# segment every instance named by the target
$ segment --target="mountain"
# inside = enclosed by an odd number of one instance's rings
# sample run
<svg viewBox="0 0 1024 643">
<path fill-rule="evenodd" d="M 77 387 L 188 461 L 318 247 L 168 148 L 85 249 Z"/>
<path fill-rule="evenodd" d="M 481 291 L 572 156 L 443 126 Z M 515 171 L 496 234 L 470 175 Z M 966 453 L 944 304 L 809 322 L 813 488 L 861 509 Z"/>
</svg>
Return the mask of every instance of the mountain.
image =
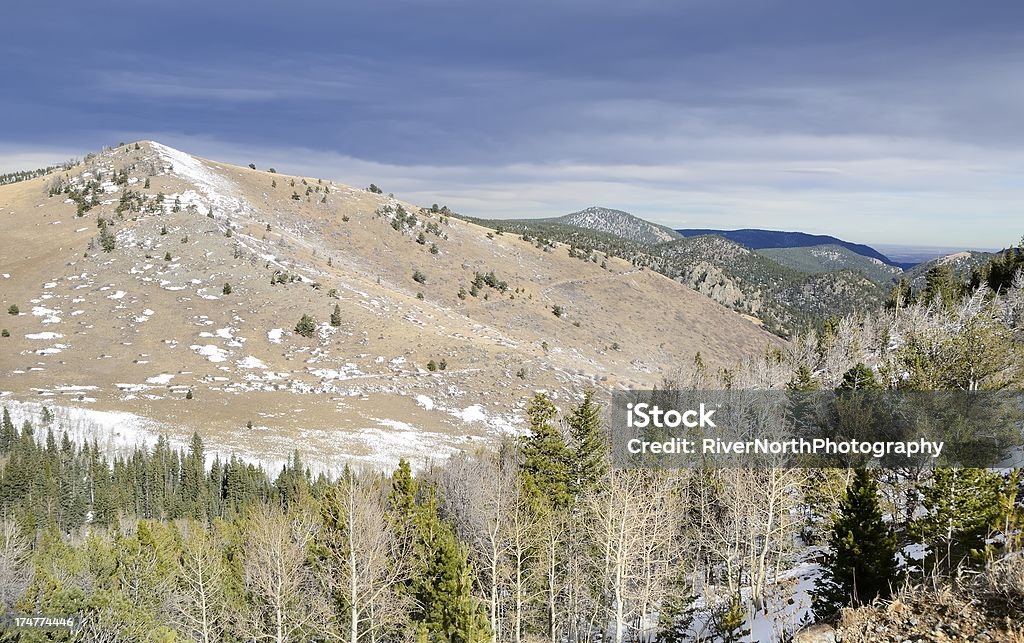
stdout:
<svg viewBox="0 0 1024 643">
<path fill-rule="evenodd" d="M 347 461 L 391 468 L 402 454 L 419 463 L 522 428 L 524 401 L 537 390 L 546 390 L 560 405 L 584 388 L 651 388 L 671 376 L 699 350 L 709 366 L 723 367 L 782 343 L 744 317 L 666 276 L 613 256 L 599 258 L 553 240 L 524 239 L 373 192 L 312 177 L 288 176 L 200 158 L 151 141 L 108 149 L 66 169 L 0 187 L 0 303 L 7 337 L 0 338 L 0 403 L 21 417 L 44 406 L 83 436 L 126 445 L 161 432 L 180 445 L 198 430 L 212 450 L 273 463 L 294 447 L 324 467 Z M 612 243 L 630 242 L 561 224 Z"/>
<path fill-rule="evenodd" d="M 840 246 L 854 253 L 880 261 L 888 265 L 898 267 L 896 263 L 870 246 L 850 242 L 826 235 L 815 235 L 806 233 L 757 229 L 723 230 L 701 229 L 681 229 L 676 231 L 685 237 L 705 235 L 717 235 L 755 250 L 774 248 L 793 248 L 813 246 L 832 245 Z"/>
<path fill-rule="evenodd" d="M 809 273 L 783 265 L 773 259 L 730 240 L 714 235 L 704 235 L 659 245 L 654 248 L 651 267 L 740 312 L 757 317 L 771 331 L 784 336 L 803 327 L 815 325 L 828 316 L 841 316 L 856 310 L 874 307 L 882 303 L 887 290 L 858 272 L 843 270 Z"/>
<path fill-rule="evenodd" d="M 552 219 L 546 221 L 583 228 L 612 235 L 638 243 L 657 243 L 671 241 L 681 238 L 680 234 L 670 228 L 649 222 L 624 211 L 593 206 L 583 210 Z"/>
<path fill-rule="evenodd" d="M 887 264 L 878 259 L 856 253 L 843 246 L 834 244 L 782 248 L 766 248 L 756 251 L 761 255 L 766 256 L 783 265 L 803 273 L 813 274 L 841 270 L 848 270 L 860 273 L 880 285 L 888 285 L 903 272 L 900 268 Z"/>
<path fill-rule="evenodd" d="M 953 253 L 920 263 L 906 271 L 904 277 L 914 291 L 925 288 L 925 279 L 927 272 L 937 265 L 948 265 L 955 276 L 962 281 L 968 280 L 971 276 L 973 271 L 980 267 L 998 254 L 978 251 L 963 251 Z"/>
<path fill-rule="evenodd" d="M 786 337 L 801 328 L 818 324 L 826 318 L 881 304 L 890 285 L 874 282 L 853 268 L 868 268 L 875 278 L 895 269 L 843 249 L 845 264 L 825 265 L 833 252 L 821 252 L 811 269 L 786 266 L 773 258 L 718 235 L 704 235 L 657 243 L 629 240 L 617 235 L 565 223 L 564 218 L 491 220 L 462 217 L 469 221 L 495 230 L 499 233 L 513 232 L 543 248 L 553 243 L 569 244 L 571 256 L 594 263 L 602 263 L 613 257 L 622 258 L 637 268 L 648 268 L 687 285 L 715 301 L 753 318 L 773 333 Z"/>
</svg>

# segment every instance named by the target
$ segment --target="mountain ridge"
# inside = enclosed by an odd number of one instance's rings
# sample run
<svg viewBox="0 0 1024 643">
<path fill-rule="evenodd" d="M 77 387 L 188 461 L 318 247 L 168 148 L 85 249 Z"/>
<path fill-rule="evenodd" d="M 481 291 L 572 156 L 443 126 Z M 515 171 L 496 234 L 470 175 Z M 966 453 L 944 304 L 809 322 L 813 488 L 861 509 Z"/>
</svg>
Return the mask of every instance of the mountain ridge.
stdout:
<svg viewBox="0 0 1024 643">
<path fill-rule="evenodd" d="M 830 235 L 818 235 L 796 231 L 784 231 L 750 228 L 732 230 L 700 229 L 676 229 L 683 237 L 709 235 L 718 235 L 756 250 L 771 248 L 785 248 L 827 245 L 838 245 L 858 254 L 881 261 L 889 266 L 902 267 L 870 246 L 846 241 Z"/>
</svg>

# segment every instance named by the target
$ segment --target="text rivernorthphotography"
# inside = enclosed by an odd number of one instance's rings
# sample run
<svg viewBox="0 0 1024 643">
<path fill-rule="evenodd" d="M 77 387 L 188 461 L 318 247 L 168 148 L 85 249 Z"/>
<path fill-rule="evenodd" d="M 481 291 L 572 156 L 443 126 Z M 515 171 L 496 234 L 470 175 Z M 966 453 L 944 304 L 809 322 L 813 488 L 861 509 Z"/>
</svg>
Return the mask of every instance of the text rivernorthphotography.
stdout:
<svg viewBox="0 0 1024 643">
<path fill-rule="evenodd" d="M 783 441 L 763 439 L 747 441 L 727 441 L 710 438 L 695 440 L 676 438 L 664 441 L 647 441 L 636 437 L 627 443 L 628 452 L 635 455 L 644 454 L 698 454 L 697 446 L 699 441 L 701 455 L 784 455 L 789 454 L 812 455 L 867 455 L 878 459 L 888 455 L 911 457 L 922 455 L 939 458 L 945 442 L 921 439 L 907 442 L 871 442 L 855 440 L 840 441 L 824 438 L 809 440 L 801 438 Z"/>
</svg>

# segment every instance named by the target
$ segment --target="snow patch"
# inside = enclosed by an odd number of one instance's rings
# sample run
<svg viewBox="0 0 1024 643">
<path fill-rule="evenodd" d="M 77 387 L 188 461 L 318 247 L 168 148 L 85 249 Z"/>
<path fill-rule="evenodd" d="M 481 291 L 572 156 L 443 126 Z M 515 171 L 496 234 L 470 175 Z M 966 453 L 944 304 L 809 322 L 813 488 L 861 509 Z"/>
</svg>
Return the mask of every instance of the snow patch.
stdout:
<svg viewBox="0 0 1024 643">
<path fill-rule="evenodd" d="M 47 340 L 61 338 L 64 336 L 60 333 L 50 332 L 41 332 L 39 333 L 26 334 L 25 337 L 32 340 Z"/>
<path fill-rule="evenodd" d="M 211 362 L 222 362 L 226 360 L 228 353 L 226 350 L 211 344 L 206 345 L 191 345 L 190 348 L 197 353 L 207 358 Z"/>
</svg>

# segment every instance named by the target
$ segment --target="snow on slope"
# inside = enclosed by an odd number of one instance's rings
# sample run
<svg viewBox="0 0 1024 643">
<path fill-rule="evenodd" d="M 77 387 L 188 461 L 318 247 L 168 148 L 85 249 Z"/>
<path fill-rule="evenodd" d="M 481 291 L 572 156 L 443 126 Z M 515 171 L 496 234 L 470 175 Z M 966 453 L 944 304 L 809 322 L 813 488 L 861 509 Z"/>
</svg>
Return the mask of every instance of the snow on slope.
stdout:
<svg viewBox="0 0 1024 643">
<path fill-rule="evenodd" d="M 209 169 L 197 158 L 189 154 L 156 142 L 149 143 L 164 162 L 170 165 L 170 171 L 199 190 L 207 205 L 212 204 L 216 209 L 231 213 L 252 213 L 253 209 L 249 203 L 239 195 L 239 190 L 231 180 Z M 182 201 L 186 205 L 196 200 L 191 190 L 181 195 Z M 168 203 L 174 201 L 173 194 Z"/>
<path fill-rule="evenodd" d="M 658 243 L 676 240 L 680 238 L 678 234 L 671 230 L 649 222 L 623 211 L 593 206 L 583 210 L 560 217 L 554 221 L 578 227 L 614 235 L 632 241 L 646 243 Z"/>
</svg>

